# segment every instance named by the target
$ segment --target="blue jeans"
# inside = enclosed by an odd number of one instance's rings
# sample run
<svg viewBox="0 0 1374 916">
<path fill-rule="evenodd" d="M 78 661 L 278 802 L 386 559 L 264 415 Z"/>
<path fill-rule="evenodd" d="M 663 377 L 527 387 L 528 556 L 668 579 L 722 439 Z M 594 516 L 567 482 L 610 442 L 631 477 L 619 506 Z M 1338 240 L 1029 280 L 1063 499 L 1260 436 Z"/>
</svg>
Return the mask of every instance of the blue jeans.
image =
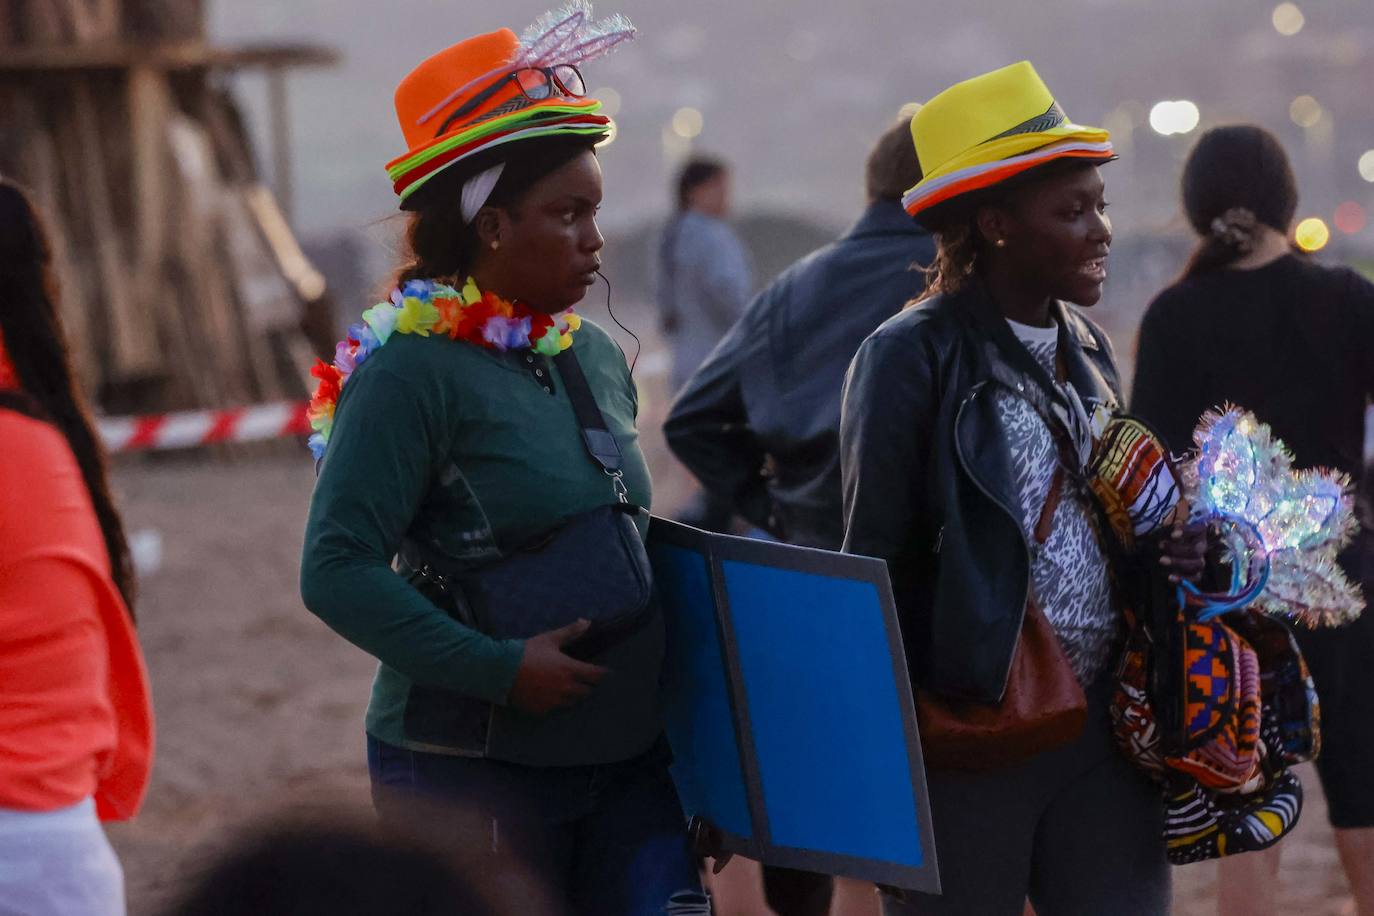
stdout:
<svg viewBox="0 0 1374 916">
<path fill-rule="evenodd" d="M 374 804 L 383 819 L 414 817 L 416 801 L 432 801 L 484 817 L 490 828 L 480 842 L 515 858 L 545 884 L 568 914 L 587 916 L 709 916 L 710 908 L 688 840 L 685 819 L 668 771 L 669 754 L 665 743 L 634 759 L 609 765 L 548 768 L 406 750 L 368 736 L 368 760 Z M 425 812 L 425 816 L 447 817 L 443 810 Z"/>
</svg>

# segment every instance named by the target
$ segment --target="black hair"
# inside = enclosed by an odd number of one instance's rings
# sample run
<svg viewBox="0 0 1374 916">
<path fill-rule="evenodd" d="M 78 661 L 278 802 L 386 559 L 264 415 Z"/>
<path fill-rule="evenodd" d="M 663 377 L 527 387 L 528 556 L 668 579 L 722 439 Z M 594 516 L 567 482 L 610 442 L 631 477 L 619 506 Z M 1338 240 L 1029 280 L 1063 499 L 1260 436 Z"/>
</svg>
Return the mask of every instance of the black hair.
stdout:
<svg viewBox="0 0 1374 916">
<path fill-rule="evenodd" d="M 1186 277 L 1223 267 L 1240 258 L 1245 252 L 1241 238 L 1229 233 L 1213 231 L 1213 223 L 1235 207 L 1247 209 L 1258 222 L 1286 234 L 1297 208 L 1298 196 L 1295 175 L 1282 145 L 1272 133 L 1256 125 L 1232 125 L 1211 129 L 1202 135 L 1190 153 L 1184 168 L 1181 185 L 1184 210 L 1191 225 L 1201 238 L 1181 276 Z"/>
<path fill-rule="evenodd" d="M 922 174 L 911 131 L 909 118 L 902 118 L 892 125 L 879 137 L 868 154 L 865 166 L 865 189 L 870 200 L 900 201 L 904 193 L 920 181 Z"/>
<path fill-rule="evenodd" d="M 122 521 L 111 496 L 104 450 L 96 432 L 86 400 L 76 378 L 58 309 L 59 297 L 49 241 L 38 212 L 22 188 L 10 180 L 0 178 L 0 335 L 19 382 L 20 392 L 4 399 L 4 405 L 45 420 L 62 432 L 78 463 L 102 532 L 114 581 L 132 616 L 136 590 L 133 566 Z"/>
<path fill-rule="evenodd" d="M 239 844 L 208 870 L 175 906 L 167 911 L 167 916 L 255 916 L 266 912 L 298 916 L 368 916 L 379 913 L 403 913 L 415 916 L 495 916 L 495 909 L 457 870 L 460 853 L 380 826 L 370 829 L 346 825 L 285 824 L 271 827 Z"/>
<path fill-rule="evenodd" d="M 728 171 L 728 166 L 721 160 L 706 156 L 693 156 L 687 160 L 679 170 L 675 184 L 677 209 L 681 211 L 687 209 L 692 191 L 700 186 L 709 182 Z"/>
<path fill-rule="evenodd" d="M 416 193 L 424 196 L 413 203 L 405 237 L 406 254 L 395 276 L 395 286 L 414 279 L 461 280 L 471 270 L 480 242 L 474 223 L 465 221 L 461 212 L 461 189 L 468 178 L 500 162 L 504 162 L 504 169 L 486 202 L 487 206 L 501 207 L 517 215 L 520 203 L 533 185 L 585 152 L 594 150 L 599 137 L 556 135 L 499 147 L 454 167 L 457 171 L 441 173 Z"/>
</svg>

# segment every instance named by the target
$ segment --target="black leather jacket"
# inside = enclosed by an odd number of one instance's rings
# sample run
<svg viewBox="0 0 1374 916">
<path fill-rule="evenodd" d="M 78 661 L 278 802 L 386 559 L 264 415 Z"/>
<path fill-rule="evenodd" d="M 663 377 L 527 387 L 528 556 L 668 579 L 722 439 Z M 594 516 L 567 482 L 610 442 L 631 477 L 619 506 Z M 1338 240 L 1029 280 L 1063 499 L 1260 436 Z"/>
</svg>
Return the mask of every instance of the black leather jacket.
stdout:
<svg viewBox="0 0 1374 916">
<path fill-rule="evenodd" d="M 791 266 L 753 300 L 742 318 L 681 390 L 663 429 L 670 448 L 707 489 L 729 500 L 736 511 L 754 524 L 791 543 L 838 551 L 843 538 L 839 457 L 840 396 L 845 372 L 862 340 L 924 288 L 924 267 L 935 255 L 932 237 L 912 221 L 896 201 L 874 201 L 846 235 Z"/>
<path fill-rule="evenodd" d="M 841 451 L 846 521 L 845 551 L 888 561 L 913 679 L 922 686 L 948 696 L 997 703 L 1004 692 L 1029 593 L 1030 559 L 1008 448 L 992 394 L 994 386 L 1050 382 L 1048 375 L 1016 338 L 980 282 L 954 294 L 935 297 L 888 320 L 863 343 L 849 371 L 843 398 Z M 1114 407 L 1121 402 L 1116 364 L 1107 335 L 1072 308 L 1056 303 L 1053 310 L 1060 327 L 1059 345 L 1068 378 L 1082 399 Z"/>
</svg>

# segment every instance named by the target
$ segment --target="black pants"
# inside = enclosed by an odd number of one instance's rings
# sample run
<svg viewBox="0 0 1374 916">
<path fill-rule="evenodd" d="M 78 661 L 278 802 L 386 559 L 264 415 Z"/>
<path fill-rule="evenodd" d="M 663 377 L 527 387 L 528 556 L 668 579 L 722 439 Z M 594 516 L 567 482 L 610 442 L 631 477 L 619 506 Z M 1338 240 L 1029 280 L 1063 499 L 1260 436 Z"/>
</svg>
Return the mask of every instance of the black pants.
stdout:
<svg viewBox="0 0 1374 916">
<path fill-rule="evenodd" d="M 1316 766 L 1327 802 L 1329 822 L 1336 828 L 1374 828 L 1374 782 L 1369 778 L 1374 771 L 1374 611 L 1368 610 L 1353 623 L 1337 628 L 1314 630 L 1298 625 L 1293 628 L 1308 665 L 1319 697 L 1322 745 Z"/>
<path fill-rule="evenodd" d="M 1071 744 L 1041 754 L 1020 766 L 977 773 L 937 771 L 927 773 L 942 896 L 909 893 L 902 901 L 884 895 L 885 916 L 1019 916 L 1028 897 L 1039 916 L 1164 916 L 1170 908 L 1170 875 L 1162 833 L 1164 807 L 1160 791 L 1113 746 L 1106 709 L 1111 686 L 1108 678 L 1089 691 L 1089 719 L 1083 735 Z"/>
</svg>

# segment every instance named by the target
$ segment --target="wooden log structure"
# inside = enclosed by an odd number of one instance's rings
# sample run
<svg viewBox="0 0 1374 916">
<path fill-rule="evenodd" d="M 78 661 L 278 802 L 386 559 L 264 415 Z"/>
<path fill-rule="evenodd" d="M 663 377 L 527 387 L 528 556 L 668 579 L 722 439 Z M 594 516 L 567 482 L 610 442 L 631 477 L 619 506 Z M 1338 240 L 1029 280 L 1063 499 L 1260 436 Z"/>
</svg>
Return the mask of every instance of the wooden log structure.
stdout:
<svg viewBox="0 0 1374 916">
<path fill-rule="evenodd" d="M 319 315 L 331 301 L 323 279 L 302 252 L 289 226 L 289 210 L 259 175 L 240 113 L 218 74 L 243 69 L 266 70 L 271 82 L 277 147 L 273 180 L 278 191 L 290 195 L 285 143 L 284 76 L 292 68 L 333 64 L 338 56 L 328 49 L 306 45 L 213 46 L 205 39 L 203 0 L 0 0 L 0 107 L 6 126 L 0 133 L 0 173 L 27 186 L 44 214 L 54 244 L 63 312 L 79 370 L 93 402 L 111 414 L 226 407 L 304 397 L 309 359 L 315 349 L 302 329 L 332 324 Z"/>
</svg>

